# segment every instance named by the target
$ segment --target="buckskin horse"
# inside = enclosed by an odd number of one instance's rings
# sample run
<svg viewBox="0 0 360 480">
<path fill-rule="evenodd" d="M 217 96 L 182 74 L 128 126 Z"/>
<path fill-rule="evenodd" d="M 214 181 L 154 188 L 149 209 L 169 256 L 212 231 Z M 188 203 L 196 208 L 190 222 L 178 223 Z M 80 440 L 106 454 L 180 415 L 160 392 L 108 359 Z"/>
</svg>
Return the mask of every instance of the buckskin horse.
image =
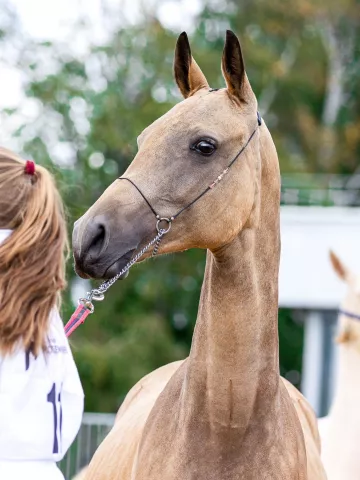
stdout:
<svg viewBox="0 0 360 480">
<path fill-rule="evenodd" d="M 86 480 L 237 480 L 313 480 L 326 478 L 320 458 L 320 442 L 314 413 L 300 393 L 279 375 L 278 328 L 278 276 L 280 249 L 279 217 L 280 179 L 278 158 L 270 133 L 257 111 L 257 101 L 245 72 L 243 57 L 237 37 L 228 30 L 222 60 L 222 70 L 227 88 L 212 89 L 192 56 L 186 32 L 180 35 L 175 50 L 174 71 L 177 84 L 185 99 L 143 131 L 138 138 L 138 153 L 122 177 L 114 182 L 74 226 L 73 245 L 76 270 L 81 277 L 112 278 L 153 237 L 157 230 L 166 232 L 152 253 L 165 254 L 195 248 L 207 249 L 207 260 L 197 319 L 189 356 L 186 360 L 162 367 L 142 379 L 128 394 L 118 413 L 115 426 L 96 452 L 85 474 Z M 149 250 L 142 258 L 152 255 Z"/>
</svg>

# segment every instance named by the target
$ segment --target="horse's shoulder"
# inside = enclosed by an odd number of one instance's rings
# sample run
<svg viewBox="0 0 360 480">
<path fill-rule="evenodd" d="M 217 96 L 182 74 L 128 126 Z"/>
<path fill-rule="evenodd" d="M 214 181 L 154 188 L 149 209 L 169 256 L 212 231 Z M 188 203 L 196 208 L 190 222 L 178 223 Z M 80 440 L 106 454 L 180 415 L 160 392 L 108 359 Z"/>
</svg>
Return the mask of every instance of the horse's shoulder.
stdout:
<svg viewBox="0 0 360 480">
<path fill-rule="evenodd" d="M 116 421 L 118 421 L 127 410 L 132 407 L 139 401 L 149 403 L 154 403 L 156 399 L 160 394 L 172 376 L 178 369 L 183 364 L 184 360 L 173 362 L 153 371 L 144 377 L 132 387 L 126 396 L 117 414 Z"/>
<path fill-rule="evenodd" d="M 318 424 L 315 412 L 308 401 L 298 389 L 285 379 L 281 378 L 288 392 L 296 410 L 300 420 L 303 430 L 305 437 L 309 434 L 312 438 L 315 443 L 316 447 L 320 450 L 320 437 L 318 428 Z"/>
</svg>

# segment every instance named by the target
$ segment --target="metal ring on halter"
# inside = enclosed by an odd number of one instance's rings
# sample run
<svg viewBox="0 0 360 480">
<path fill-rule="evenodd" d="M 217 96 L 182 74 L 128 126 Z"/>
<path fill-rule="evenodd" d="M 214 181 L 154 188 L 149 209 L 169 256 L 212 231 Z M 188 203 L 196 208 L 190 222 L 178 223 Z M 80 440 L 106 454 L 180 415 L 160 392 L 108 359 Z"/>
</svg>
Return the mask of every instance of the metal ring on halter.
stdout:
<svg viewBox="0 0 360 480">
<path fill-rule="evenodd" d="M 91 301 L 86 298 L 80 298 L 78 302 L 78 304 L 82 304 L 83 305 L 90 310 L 90 313 L 93 313 L 94 311 L 94 306 Z"/>
<path fill-rule="evenodd" d="M 105 297 L 104 298 L 104 294 L 100 291 L 101 290 L 95 289 L 88 293 L 88 295 L 92 297 L 88 299 L 91 301 L 92 300 L 99 301 L 103 301 Z"/>
<path fill-rule="evenodd" d="M 161 217 L 157 216 L 158 219 L 156 223 L 156 228 L 158 232 L 159 233 L 163 232 L 161 233 L 165 234 L 169 232 L 171 228 L 173 218 L 169 218 Z M 168 228 L 166 229 L 161 228 L 160 225 L 160 224 L 163 220 L 164 221 L 168 223 Z"/>
</svg>

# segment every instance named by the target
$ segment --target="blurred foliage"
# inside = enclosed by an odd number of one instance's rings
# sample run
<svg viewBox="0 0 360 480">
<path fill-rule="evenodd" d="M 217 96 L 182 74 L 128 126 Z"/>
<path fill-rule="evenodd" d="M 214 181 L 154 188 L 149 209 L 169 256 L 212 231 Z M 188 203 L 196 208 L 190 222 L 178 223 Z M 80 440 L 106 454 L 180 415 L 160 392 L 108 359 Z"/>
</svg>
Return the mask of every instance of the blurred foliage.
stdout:
<svg viewBox="0 0 360 480">
<path fill-rule="evenodd" d="M 0 24 L 0 44 L 14 47 L 17 53 L 14 65 L 23 71 L 26 98 L 20 108 L 5 112 L 5 119 L 16 126 L 14 134 L 24 152 L 51 168 L 57 175 L 68 210 L 70 227 L 118 175 L 124 171 L 136 152 L 136 138 L 143 129 L 170 108 L 180 99 L 172 77 L 173 50 L 178 33 L 164 28 L 156 16 L 156 8 L 136 24 L 122 24 L 104 44 L 90 44 L 85 53 L 75 54 L 68 43 L 38 42 L 25 37 L 20 47 L 12 12 L 3 9 L 3 20 Z M 357 169 L 360 146 L 359 63 L 359 3 L 355 0 L 334 1 L 306 0 L 266 0 L 204 1 L 202 10 L 196 18 L 191 41 L 193 53 L 213 88 L 224 85 L 220 69 L 220 62 L 226 28 L 231 28 L 240 35 L 249 77 L 259 100 L 259 108 L 272 132 L 278 150 L 282 172 L 317 172 L 352 173 Z M 86 392 L 86 409 L 94 411 L 115 411 L 129 388 L 143 375 L 162 364 L 185 356 L 189 348 L 196 315 L 205 259 L 203 251 L 191 251 L 183 254 L 162 258 L 137 266 L 127 279 L 112 289 L 103 303 L 97 305 L 96 314 L 72 337 L 73 349 Z M 293 321 L 291 311 L 280 311 L 281 372 L 299 386 L 302 346 L 302 327 Z M 73 44 L 81 37 L 91 37 L 91 26 L 83 18 L 73 33 Z M 65 299 L 64 318 L 70 316 L 73 306 L 68 292 Z M 69 285 L 73 284 L 74 274 L 69 263 Z"/>
</svg>

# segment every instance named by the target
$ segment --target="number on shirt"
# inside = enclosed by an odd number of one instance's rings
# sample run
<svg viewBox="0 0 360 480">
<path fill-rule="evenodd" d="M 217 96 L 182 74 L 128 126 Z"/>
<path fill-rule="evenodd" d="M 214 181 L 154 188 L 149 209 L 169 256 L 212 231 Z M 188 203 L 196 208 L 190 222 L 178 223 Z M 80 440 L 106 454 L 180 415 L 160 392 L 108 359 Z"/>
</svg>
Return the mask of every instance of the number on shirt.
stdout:
<svg viewBox="0 0 360 480">
<path fill-rule="evenodd" d="M 27 351 L 26 349 L 25 356 L 25 366 L 26 372 L 29 368 L 30 364 L 30 349 L 28 349 Z"/>
<path fill-rule="evenodd" d="M 53 405 L 54 432 L 53 453 L 59 453 L 59 441 L 57 435 L 58 417 L 57 406 L 58 402 L 60 406 L 59 411 L 59 420 L 60 440 L 61 442 L 62 428 L 62 413 L 61 396 L 61 392 L 56 396 L 56 385 L 54 382 L 50 391 L 47 396 L 47 401 Z"/>
<path fill-rule="evenodd" d="M 58 418 L 57 403 L 59 404 L 59 424 L 60 440 L 61 442 L 62 430 L 62 411 L 61 396 L 61 392 L 56 395 L 56 385 L 54 382 L 50 391 L 47 396 L 47 401 L 53 405 L 54 434 L 53 449 L 53 453 L 59 453 L 59 441 L 57 435 Z M 25 369 L 28 370 L 30 365 L 30 350 L 25 351 Z"/>
</svg>

